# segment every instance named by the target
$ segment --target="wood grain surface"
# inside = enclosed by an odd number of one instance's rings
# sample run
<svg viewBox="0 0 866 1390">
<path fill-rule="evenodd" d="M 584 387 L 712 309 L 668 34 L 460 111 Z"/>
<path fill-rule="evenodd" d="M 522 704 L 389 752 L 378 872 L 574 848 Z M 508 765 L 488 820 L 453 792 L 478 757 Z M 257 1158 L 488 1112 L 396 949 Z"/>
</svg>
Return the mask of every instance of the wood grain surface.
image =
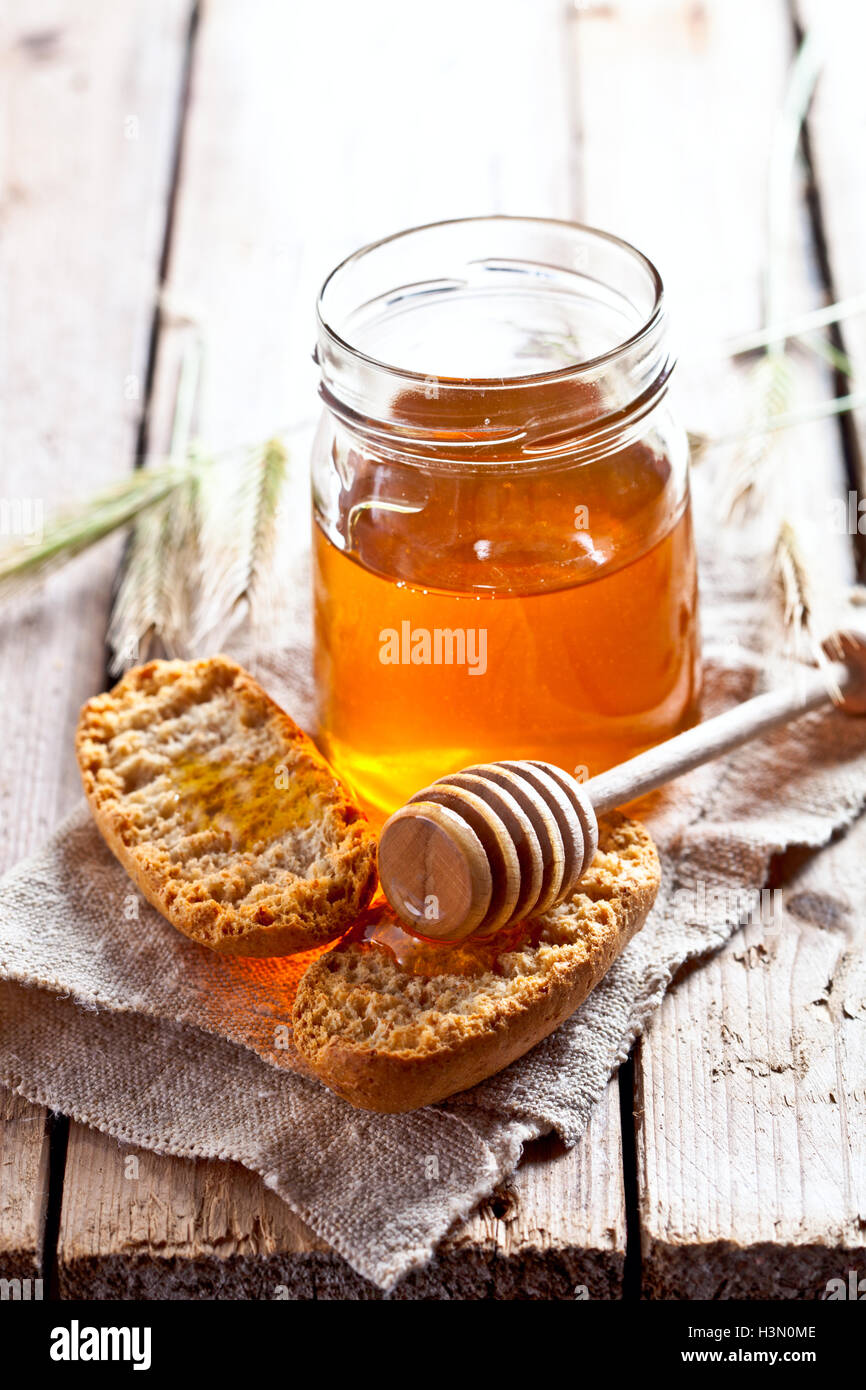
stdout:
<svg viewBox="0 0 866 1390">
<path fill-rule="evenodd" d="M 236 1164 L 168 1159 L 121 1145 L 81 1126 L 74 1126 L 69 1143 L 68 1171 L 60 1233 L 59 1278 L 63 1298 L 231 1298 L 264 1299 L 381 1298 L 381 1294 L 328 1248 L 256 1177 Z M 392 1298 L 617 1298 L 621 1292 L 624 1254 L 617 1088 L 614 1081 L 598 1106 L 582 1143 L 568 1153 L 550 1139 L 531 1146 L 515 1177 L 444 1243 L 431 1266 L 403 1282 Z"/>
<path fill-rule="evenodd" d="M 29 506 L 34 520 L 123 476 L 132 466 L 144 398 L 151 323 L 167 206 L 188 9 L 176 0 L 139 1 L 120 7 L 107 0 L 76 6 L 56 0 L 34 0 L 25 7 L 4 7 L 0 45 L 0 84 L 4 130 L 0 191 L 2 278 L 0 492 L 14 521 L 16 506 Z M 5 607 L 0 636 L 0 704 L 4 712 L 4 736 L 0 743 L 0 869 L 35 850 L 82 793 L 70 748 L 79 707 L 104 681 L 104 626 L 121 547 L 114 540 L 47 582 L 40 596 Z M 1 1111 L 0 1272 L 39 1260 L 48 1176 L 45 1111 L 14 1100 Z"/>
</svg>

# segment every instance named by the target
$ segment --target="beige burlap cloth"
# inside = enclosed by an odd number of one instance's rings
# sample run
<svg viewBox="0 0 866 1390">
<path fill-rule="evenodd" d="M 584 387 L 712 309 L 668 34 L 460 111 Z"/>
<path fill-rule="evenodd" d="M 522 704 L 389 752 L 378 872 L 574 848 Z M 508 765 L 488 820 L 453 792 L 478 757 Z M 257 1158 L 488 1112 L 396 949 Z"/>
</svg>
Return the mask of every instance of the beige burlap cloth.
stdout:
<svg viewBox="0 0 866 1390">
<path fill-rule="evenodd" d="M 791 844 L 819 847 L 857 816 L 866 798 L 866 724 L 833 711 L 808 717 L 775 736 L 699 770 L 648 803 L 645 817 L 658 841 L 665 872 L 659 900 L 643 930 L 571 1020 L 508 1070 L 446 1104 L 402 1117 L 355 1112 L 302 1071 L 289 1034 L 293 991 L 304 961 L 232 961 L 219 958 L 183 938 L 140 898 L 99 837 L 83 805 L 71 815 L 40 854 L 16 867 L 0 884 L 0 1081 L 20 1094 L 122 1139 L 168 1154 L 234 1159 L 257 1173 L 363 1276 L 386 1289 L 429 1258 L 439 1238 L 515 1167 L 527 1139 L 555 1129 L 570 1143 L 580 1137 L 595 1103 L 682 962 L 718 947 L 748 914 L 752 894 L 765 883 L 772 855 Z M 756 567 L 714 555 L 712 526 L 704 530 L 703 604 L 708 712 L 747 697 L 765 682 L 766 607 L 756 596 Z M 246 656 L 267 688 L 301 722 L 309 718 L 309 648 L 301 602 L 297 634 L 277 652 Z"/>
</svg>

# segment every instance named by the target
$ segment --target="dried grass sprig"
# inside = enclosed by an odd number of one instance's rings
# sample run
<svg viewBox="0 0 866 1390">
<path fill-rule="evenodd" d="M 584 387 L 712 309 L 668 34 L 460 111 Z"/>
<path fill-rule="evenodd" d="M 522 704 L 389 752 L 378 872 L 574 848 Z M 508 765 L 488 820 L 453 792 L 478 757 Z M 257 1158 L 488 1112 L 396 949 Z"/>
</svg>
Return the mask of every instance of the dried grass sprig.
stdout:
<svg viewBox="0 0 866 1390">
<path fill-rule="evenodd" d="M 808 637 L 808 627 L 812 611 L 811 580 L 809 571 L 793 522 L 784 518 L 778 534 L 773 559 L 774 574 L 779 584 L 784 624 L 799 645 Z"/>
<path fill-rule="evenodd" d="M 781 323 L 772 323 L 762 328 L 726 339 L 719 349 L 723 357 L 733 359 L 766 347 L 772 343 L 798 339 L 817 330 L 843 321 L 866 311 L 866 291 L 812 310 L 807 311 Z"/>
<path fill-rule="evenodd" d="M 222 504 L 211 508 L 203 534 L 209 555 L 219 554 L 220 561 L 201 574 L 199 619 L 196 641 L 201 648 L 220 644 L 253 604 L 267 575 L 274 545 L 278 507 L 286 475 L 287 455 L 280 441 L 272 440 L 248 453 L 236 467 L 232 484 L 213 500 Z"/>
<path fill-rule="evenodd" d="M 116 674 L 157 648 L 170 657 L 189 658 L 221 644 L 251 606 L 271 559 L 277 512 L 287 469 L 287 454 L 279 440 L 272 440 L 239 459 L 233 455 L 216 459 L 193 453 L 197 461 L 183 490 L 135 529 L 127 562 L 112 611 L 109 632 L 112 671 Z"/>
<path fill-rule="evenodd" d="M 137 661 L 148 645 L 160 622 L 166 569 L 171 563 L 167 552 L 173 504 L 185 505 L 177 495 L 140 517 L 130 538 L 110 619 L 107 637 L 110 673 L 116 675 Z"/>
<path fill-rule="evenodd" d="M 59 566 L 163 503 L 181 488 L 188 478 L 190 464 L 171 464 L 147 470 L 137 470 L 121 483 L 58 515 L 47 523 L 40 538 L 31 542 L 17 542 L 0 553 L 0 597 L 5 598 L 21 592 Z"/>
<path fill-rule="evenodd" d="M 791 518 L 785 517 L 781 522 L 774 549 L 772 570 L 781 600 L 781 615 L 789 654 L 796 660 L 811 660 L 825 673 L 829 693 L 838 700 L 841 693 L 832 672 L 832 666 L 816 633 L 818 615 L 827 596 L 819 594 L 815 573 L 807 560 L 807 550 L 801 538 L 797 525 Z"/>
</svg>

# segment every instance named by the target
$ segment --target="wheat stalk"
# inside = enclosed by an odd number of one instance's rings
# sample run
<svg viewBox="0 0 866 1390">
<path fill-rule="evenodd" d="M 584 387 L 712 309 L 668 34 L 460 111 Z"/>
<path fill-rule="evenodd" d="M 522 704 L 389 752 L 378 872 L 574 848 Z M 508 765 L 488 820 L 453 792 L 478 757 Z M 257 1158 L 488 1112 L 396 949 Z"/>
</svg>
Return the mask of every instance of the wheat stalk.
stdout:
<svg viewBox="0 0 866 1390">
<path fill-rule="evenodd" d="M 776 542 L 773 561 L 774 575 L 779 585 L 783 608 L 783 618 L 786 629 L 792 634 L 797 648 L 801 647 L 804 639 L 809 647 L 814 647 L 809 632 L 809 624 L 812 611 L 811 578 L 794 524 L 788 519 L 782 520 Z"/>
<path fill-rule="evenodd" d="M 727 339 L 721 346 L 721 356 L 732 359 L 765 347 L 772 343 L 800 338 L 819 328 L 829 326 L 866 311 L 866 292 L 861 292 L 817 309 L 805 312 L 781 323 L 773 323 L 748 333 L 743 333 Z"/>
<path fill-rule="evenodd" d="M 164 504 L 140 517 L 130 540 L 110 618 L 107 636 L 110 675 L 118 675 L 126 668 L 137 663 L 156 629 L 160 612 L 160 593 L 164 564 L 164 542 L 167 529 L 167 510 Z"/>
<path fill-rule="evenodd" d="M 788 517 L 782 517 L 774 549 L 772 571 L 781 600 L 782 622 L 791 656 L 797 660 L 810 659 L 825 673 L 829 693 L 835 698 L 840 698 L 841 693 L 822 643 L 816 635 L 815 622 L 822 601 L 815 574 L 808 563 L 806 550 L 795 521 Z"/>
<path fill-rule="evenodd" d="M 0 553 L 0 596 L 7 597 L 18 593 L 62 564 L 166 501 L 183 485 L 188 475 L 187 464 L 172 464 L 148 470 L 137 470 L 121 483 L 98 494 L 85 503 L 59 515 L 48 523 L 40 540 L 32 544 L 19 542 Z"/>
<path fill-rule="evenodd" d="M 137 524 L 108 627 L 112 670 L 116 674 L 157 646 L 169 657 L 189 658 L 222 643 L 254 600 L 272 554 L 276 518 L 287 467 L 287 454 L 281 442 L 272 439 L 240 460 L 233 454 L 216 459 L 192 450 L 193 461 L 186 484 L 166 505 Z"/>
<path fill-rule="evenodd" d="M 220 554 L 221 564 L 209 566 L 201 578 L 197 638 L 200 647 L 219 645 L 255 603 L 268 573 L 274 545 L 279 504 L 286 475 L 287 455 L 282 443 L 274 439 L 248 453 L 236 469 L 232 485 L 223 492 L 220 506 L 213 509 L 203 530 L 207 554 Z"/>
</svg>

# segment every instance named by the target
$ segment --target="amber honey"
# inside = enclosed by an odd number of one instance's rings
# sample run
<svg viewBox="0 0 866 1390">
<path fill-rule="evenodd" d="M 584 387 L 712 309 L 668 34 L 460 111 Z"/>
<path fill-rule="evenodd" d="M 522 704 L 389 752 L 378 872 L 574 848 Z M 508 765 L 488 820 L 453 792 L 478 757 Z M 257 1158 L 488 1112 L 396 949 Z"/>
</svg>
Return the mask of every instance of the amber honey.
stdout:
<svg viewBox="0 0 866 1390">
<path fill-rule="evenodd" d="M 359 920 L 343 940 L 356 943 L 367 949 L 384 952 L 407 973 L 430 978 L 449 974 L 472 978 L 487 973 L 501 973 L 502 958 L 507 955 L 538 944 L 542 929 L 539 923 L 520 922 L 484 940 L 471 939 L 459 944 L 450 945 L 424 939 L 403 930 L 381 905 L 374 905 L 363 913 Z"/>
<path fill-rule="evenodd" d="M 320 720 L 330 761 L 369 807 L 386 814 L 436 777 L 474 762 L 531 756 L 592 776 L 683 727 L 695 717 L 698 631 L 694 548 L 688 507 L 671 503 L 667 463 L 639 443 L 594 469 L 590 466 L 516 477 L 478 473 L 435 479 L 389 475 L 404 508 L 424 494 L 420 511 L 365 507 L 352 516 L 342 549 L 314 526 L 315 609 Z"/>
<path fill-rule="evenodd" d="M 267 762 L 246 766 L 205 758 L 193 758 L 180 761 L 172 767 L 169 798 L 182 812 L 185 822 L 197 832 L 216 831 L 228 836 L 232 849 L 249 850 L 255 845 L 273 840 L 292 830 L 305 828 L 314 814 L 315 796 L 320 787 L 320 774 L 313 768 L 295 767 L 290 778 L 281 764 Z"/>
<path fill-rule="evenodd" d="M 320 302 L 320 359 L 326 412 L 313 457 L 315 658 L 319 735 L 329 759 L 375 817 L 382 818 L 436 778 L 473 763 L 518 758 L 543 759 L 589 778 L 694 722 L 700 692 L 696 567 L 688 495 L 686 438 L 665 401 L 669 372 L 658 273 L 634 248 L 589 228 L 520 219 L 478 219 L 416 230 L 361 252 L 331 276 Z"/>
</svg>

